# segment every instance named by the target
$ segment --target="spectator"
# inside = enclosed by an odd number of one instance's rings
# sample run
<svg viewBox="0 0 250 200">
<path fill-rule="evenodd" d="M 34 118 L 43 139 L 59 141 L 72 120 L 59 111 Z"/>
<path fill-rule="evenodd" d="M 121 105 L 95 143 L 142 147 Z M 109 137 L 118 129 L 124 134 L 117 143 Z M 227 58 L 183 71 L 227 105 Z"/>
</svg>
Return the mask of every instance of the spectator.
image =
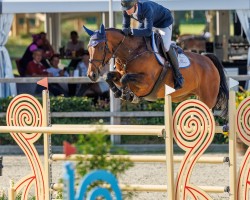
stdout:
<svg viewBox="0 0 250 200">
<path fill-rule="evenodd" d="M 40 34 L 37 34 L 32 36 L 33 40 L 31 44 L 27 47 L 25 52 L 21 59 L 19 61 L 20 68 L 19 66 L 19 72 L 20 76 L 24 76 L 25 74 L 28 63 L 33 60 L 33 51 L 37 49 L 39 49 L 43 50 L 43 40 Z M 41 62 L 47 69 L 49 66 L 49 65 L 45 58 L 43 56 Z M 44 51 L 43 54 L 44 56 Z"/>
<path fill-rule="evenodd" d="M 40 32 L 41 40 L 42 38 L 43 42 L 42 48 L 44 52 L 44 57 L 47 58 L 51 58 L 54 54 L 55 53 L 52 46 L 51 45 L 46 36 L 48 35 L 44 32 Z"/>
<path fill-rule="evenodd" d="M 77 65 L 77 69 L 79 69 L 79 75 L 82 76 L 87 76 L 87 73 L 89 61 L 89 55 L 87 54 L 85 54 L 82 59 Z"/>
<path fill-rule="evenodd" d="M 90 88 L 93 88 L 93 84 L 96 86 L 94 86 L 95 88 L 98 87 L 98 83 L 92 83 L 94 84 L 86 83 L 82 83 L 84 84 L 78 84 L 76 88 L 76 96 L 84 96 L 88 89 L 89 91 L 93 90 Z M 89 56 L 88 55 L 84 55 L 82 60 L 77 64 L 77 68 L 79 71 L 79 75 L 82 76 L 87 76 L 88 65 L 89 61 L 87 60 L 89 60 Z"/>
<path fill-rule="evenodd" d="M 45 66 L 41 63 L 42 59 L 42 57 L 43 51 L 40 49 L 35 49 L 32 56 L 33 58 L 33 60 L 28 63 L 25 75 L 27 76 L 38 77 L 43 77 L 52 76 L 52 74 L 48 73 Z"/>
<path fill-rule="evenodd" d="M 33 51 L 34 51 L 42 47 L 43 43 L 43 40 L 42 40 L 40 35 L 39 34 L 37 35 L 33 35 L 33 41 L 27 48 L 24 54 L 20 60 L 19 62 L 20 68 L 19 70 L 20 76 L 24 76 L 27 68 L 28 63 L 33 60 Z M 46 66 L 45 64 L 46 60 L 42 60 L 41 62 Z"/>
<path fill-rule="evenodd" d="M 59 66 L 59 61 L 60 63 L 59 56 L 55 54 L 50 58 L 50 65 L 51 67 L 46 70 L 53 75 L 55 77 L 63 76 L 68 77 L 69 75 L 67 71 L 63 69 L 60 69 Z"/>
<path fill-rule="evenodd" d="M 73 57 L 68 66 L 68 70 L 70 74 L 71 75 L 70 71 L 74 71 L 76 68 L 78 64 L 78 63 L 82 60 L 78 58 L 84 54 L 84 42 L 80 40 L 78 40 L 79 38 L 78 33 L 75 31 L 71 31 L 70 36 L 71 40 L 67 43 L 66 50 L 66 56 L 71 56 Z M 69 89 L 69 95 L 71 96 L 75 96 L 76 92 L 76 84 L 70 84 L 68 85 Z"/>
<path fill-rule="evenodd" d="M 78 40 L 79 37 L 77 32 L 75 31 L 71 31 L 70 35 L 71 41 L 70 40 L 67 44 L 66 51 L 66 55 L 69 55 L 73 57 L 82 56 L 84 52 L 84 42 L 80 40 Z"/>
<path fill-rule="evenodd" d="M 76 92 L 76 96 L 83 96 L 94 97 L 94 101 L 98 101 L 96 100 L 101 97 L 105 98 L 109 98 L 109 88 L 106 82 L 99 82 L 97 83 L 89 83 L 79 84 L 77 87 Z M 77 67 L 79 70 L 79 75 L 82 76 L 87 76 L 88 67 L 89 61 L 89 55 L 87 54 L 86 56 L 86 53 L 83 57 L 83 59 L 78 63 Z"/>
<path fill-rule="evenodd" d="M 54 54 L 51 58 L 50 61 L 50 63 L 51 67 L 47 69 L 47 72 L 51 73 L 53 77 L 68 77 L 69 75 L 67 71 L 63 69 L 61 69 L 59 68 L 59 64 L 60 60 L 59 59 L 59 55 Z M 59 88 L 60 87 L 63 92 L 64 96 L 68 96 L 68 84 L 66 83 L 60 83 L 56 84 L 52 84 Z"/>
<path fill-rule="evenodd" d="M 46 67 L 41 63 L 42 59 L 43 50 L 39 49 L 37 49 L 33 51 L 33 60 L 29 62 L 27 68 L 26 72 L 26 76 L 37 77 L 52 77 L 53 75 L 53 74 L 48 72 Z M 51 83 L 53 84 L 49 84 L 49 91 L 55 96 L 62 95 L 67 96 L 67 92 L 65 92 L 63 88 L 58 84 Z M 37 85 L 36 89 L 36 93 L 41 93 L 44 88 L 41 86 Z"/>
</svg>

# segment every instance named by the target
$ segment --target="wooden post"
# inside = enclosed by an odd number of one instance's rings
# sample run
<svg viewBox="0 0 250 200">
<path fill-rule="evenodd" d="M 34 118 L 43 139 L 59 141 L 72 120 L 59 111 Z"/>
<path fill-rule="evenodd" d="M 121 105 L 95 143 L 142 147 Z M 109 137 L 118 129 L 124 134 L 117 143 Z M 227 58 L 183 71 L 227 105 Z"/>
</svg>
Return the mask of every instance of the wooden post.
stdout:
<svg viewBox="0 0 250 200">
<path fill-rule="evenodd" d="M 174 176 L 174 172 L 173 147 L 173 136 L 172 117 L 172 107 L 171 96 L 170 96 L 167 94 L 165 94 L 165 103 L 164 108 L 165 120 L 165 142 L 166 154 L 167 174 L 167 189 L 168 199 L 170 200 L 174 200 L 175 198 L 175 189 Z"/>
<path fill-rule="evenodd" d="M 221 41 L 222 43 L 222 52 L 221 59 L 224 61 L 228 61 L 228 39 L 230 35 L 230 28 L 229 15 L 229 11 L 223 10 L 219 11 L 218 10 L 216 14 L 217 22 L 216 31 L 216 35 L 222 37 Z"/>
<path fill-rule="evenodd" d="M 17 28 L 18 24 L 17 19 L 17 14 L 14 14 L 12 26 L 12 36 L 15 37 L 17 36 L 18 26 Z"/>
<path fill-rule="evenodd" d="M 51 135 L 47 133 L 43 133 L 44 135 L 44 170 L 45 192 L 45 199 L 47 200 L 51 200 L 50 190 L 51 178 L 50 160 L 51 146 Z M 42 96 L 43 100 L 43 119 L 42 126 L 44 127 L 48 127 L 50 124 L 49 107 L 49 91 L 47 90 L 43 90 Z"/>
<path fill-rule="evenodd" d="M 235 200 L 236 198 L 236 188 L 237 180 L 236 167 L 237 169 L 236 160 L 236 137 L 235 120 L 236 108 L 235 95 L 235 91 L 231 90 L 229 93 L 229 147 L 230 169 L 230 200 Z"/>
<path fill-rule="evenodd" d="M 15 193 L 14 184 L 12 180 L 10 180 L 10 188 L 8 190 L 8 199 L 11 200 L 15 200 Z"/>
</svg>

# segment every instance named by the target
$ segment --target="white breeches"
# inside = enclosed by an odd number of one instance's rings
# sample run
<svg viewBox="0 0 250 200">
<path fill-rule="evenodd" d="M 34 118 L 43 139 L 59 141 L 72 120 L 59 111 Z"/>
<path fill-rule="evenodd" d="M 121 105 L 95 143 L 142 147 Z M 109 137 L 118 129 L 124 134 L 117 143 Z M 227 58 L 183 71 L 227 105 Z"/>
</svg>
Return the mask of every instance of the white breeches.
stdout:
<svg viewBox="0 0 250 200">
<path fill-rule="evenodd" d="M 170 45 L 171 45 L 172 31 L 172 25 L 168 26 L 170 27 L 162 28 L 156 28 L 154 27 L 155 30 L 158 30 L 162 37 L 164 45 L 166 52 L 169 51 Z"/>
</svg>

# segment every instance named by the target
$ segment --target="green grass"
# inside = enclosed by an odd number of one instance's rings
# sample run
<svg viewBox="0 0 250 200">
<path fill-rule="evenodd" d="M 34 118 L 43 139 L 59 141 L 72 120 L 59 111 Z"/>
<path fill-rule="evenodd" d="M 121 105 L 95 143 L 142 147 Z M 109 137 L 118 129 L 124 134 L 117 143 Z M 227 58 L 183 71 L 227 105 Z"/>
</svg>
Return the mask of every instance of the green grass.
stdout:
<svg viewBox="0 0 250 200">
<path fill-rule="evenodd" d="M 181 36 L 183 34 L 196 34 L 198 35 L 202 34 L 205 27 L 205 24 L 181 24 L 180 27 L 180 32 Z"/>
<path fill-rule="evenodd" d="M 180 27 L 180 32 L 181 36 L 183 34 L 198 34 L 198 35 L 202 34 L 205 27 L 205 24 L 181 24 Z M 234 25 L 232 24 L 230 24 L 230 35 L 233 36 L 234 34 Z"/>
<path fill-rule="evenodd" d="M 23 54 L 28 45 L 32 42 L 32 38 L 28 36 L 19 36 L 17 37 L 9 37 L 8 41 L 6 45 L 6 47 L 8 50 L 11 57 L 21 57 Z"/>
<path fill-rule="evenodd" d="M 9 37 L 8 41 L 6 45 L 7 51 L 8 49 L 9 54 L 12 59 L 12 64 L 13 74 L 17 74 L 18 76 L 18 72 L 16 67 L 15 58 L 19 58 L 22 57 L 22 56 L 25 51 L 27 47 L 31 42 L 32 41 L 30 37 L 24 36 L 20 36 L 16 37 Z"/>
</svg>

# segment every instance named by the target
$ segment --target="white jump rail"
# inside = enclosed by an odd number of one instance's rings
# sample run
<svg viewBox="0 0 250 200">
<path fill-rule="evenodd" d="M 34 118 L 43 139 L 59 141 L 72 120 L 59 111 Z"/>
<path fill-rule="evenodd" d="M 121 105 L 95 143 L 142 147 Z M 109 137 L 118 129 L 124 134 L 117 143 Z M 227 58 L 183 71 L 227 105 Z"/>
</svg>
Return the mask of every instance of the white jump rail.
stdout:
<svg viewBox="0 0 250 200">
<path fill-rule="evenodd" d="M 133 162 L 140 162 L 165 163 L 166 161 L 166 156 L 160 155 L 144 156 L 146 155 L 110 155 L 105 157 L 107 160 L 114 159 L 127 159 Z M 50 157 L 52 161 L 67 161 L 65 160 L 72 161 L 87 160 L 93 157 L 93 155 L 88 155 L 74 154 L 67 157 L 65 154 L 52 154 Z M 229 158 L 227 157 L 215 157 L 209 156 L 211 157 L 206 156 L 202 156 L 197 162 L 198 163 L 218 164 L 228 163 L 229 162 Z M 174 156 L 173 158 L 174 162 L 179 163 L 183 160 L 183 156 Z"/>
</svg>

